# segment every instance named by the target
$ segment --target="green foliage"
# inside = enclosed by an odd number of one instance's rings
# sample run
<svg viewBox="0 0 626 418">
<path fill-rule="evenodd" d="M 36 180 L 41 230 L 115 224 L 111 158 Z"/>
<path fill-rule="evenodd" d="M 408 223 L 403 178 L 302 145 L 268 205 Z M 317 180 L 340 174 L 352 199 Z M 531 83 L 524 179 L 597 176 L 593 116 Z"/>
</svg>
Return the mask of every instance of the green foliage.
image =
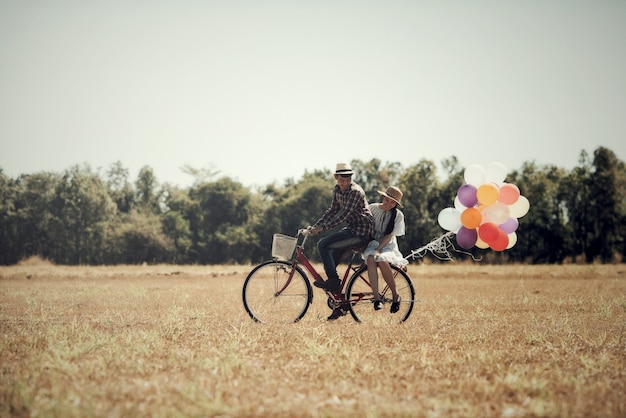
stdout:
<svg viewBox="0 0 626 418">
<path fill-rule="evenodd" d="M 518 261 L 528 261 L 534 263 L 561 263 L 567 255 L 565 236 L 566 227 L 564 223 L 565 216 L 563 205 L 559 199 L 563 196 L 563 188 L 566 183 L 566 175 L 565 171 L 554 166 L 539 167 L 534 163 L 524 163 L 521 173 L 514 172 L 510 181 L 518 186 L 531 203 L 532 207 L 528 214 L 519 220 L 520 224 L 519 228 L 522 239 L 518 241 L 518 245 L 511 250 L 511 255 Z"/>
<path fill-rule="evenodd" d="M 380 200 L 379 194 L 376 192 L 380 190 L 384 191 L 388 186 L 397 185 L 399 177 L 402 172 L 401 164 L 397 162 L 388 162 L 384 164 L 378 159 L 373 159 L 368 162 L 363 162 L 359 160 L 351 160 L 351 166 L 355 172 L 354 179 L 364 190 L 370 203 L 377 202 Z"/>
<path fill-rule="evenodd" d="M 435 164 L 431 161 L 421 160 L 419 163 L 405 170 L 399 180 L 399 186 L 404 194 L 403 200 L 406 229 L 405 237 L 399 239 L 399 246 L 404 255 L 412 249 L 418 248 L 442 234 L 441 228 L 437 225 L 437 217 L 440 210 L 453 204 L 454 195 L 442 197 Z"/>
<path fill-rule="evenodd" d="M 82 168 L 75 166 L 65 172 L 55 191 L 55 195 L 50 209 L 51 215 L 50 230 L 55 241 L 56 253 L 53 257 L 55 261 L 65 264 L 92 264 L 104 262 L 102 250 L 105 244 L 106 228 L 114 219 L 116 208 L 102 179 L 87 166 Z"/>
<path fill-rule="evenodd" d="M 154 264 L 175 262 L 176 248 L 174 243 L 162 230 L 159 216 L 149 212 L 133 211 L 123 216 L 121 221 L 114 230 L 111 237 L 112 245 L 109 256 L 112 263 L 135 264 L 147 263 Z"/>
<path fill-rule="evenodd" d="M 335 182 L 331 170 L 305 171 L 301 179 L 289 179 L 281 185 L 273 184 L 255 192 L 229 177 L 214 179 L 218 172 L 210 168 L 201 170 L 185 167 L 186 172 L 194 176 L 194 185 L 186 189 L 159 183 L 151 167 L 143 167 L 135 181 L 131 182 L 126 169 L 117 161 L 103 175 L 87 166 L 73 166 L 62 174 L 46 172 L 22 175 L 16 179 L 9 178 L 0 167 L 0 264 L 13 264 L 28 257 L 37 255 L 61 264 L 179 263 L 186 264 L 254 263 L 269 258 L 273 233 L 294 235 L 297 230 L 312 224 L 324 213 L 330 203 Z M 531 211 L 520 220 L 517 245 L 499 254 L 474 248 L 470 251 L 490 262 L 560 263 L 569 261 L 604 262 L 621 261 L 626 252 L 623 238 L 626 233 L 626 171 L 624 165 L 611 150 L 600 146 L 591 157 L 583 150 L 578 166 L 569 171 L 553 166 L 540 166 L 532 161 L 510 173 L 506 181 L 517 185 L 531 203 Z M 381 201 L 377 192 L 393 184 L 403 189 L 407 232 L 399 241 L 403 254 L 420 247 L 445 233 L 437 223 L 438 214 L 444 208 L 453 206 L 458 189 L 464 183 L 463 170 L 455 156 L 441 162 L 442 173 L 434 162 L 424 159 L 406 169 L 396 162 L 352 160 L 356 180 L 364 189 L 370 202 Z M 307 242 L 309 255 L 316 260 L 316 238 Z"/>
</svg>

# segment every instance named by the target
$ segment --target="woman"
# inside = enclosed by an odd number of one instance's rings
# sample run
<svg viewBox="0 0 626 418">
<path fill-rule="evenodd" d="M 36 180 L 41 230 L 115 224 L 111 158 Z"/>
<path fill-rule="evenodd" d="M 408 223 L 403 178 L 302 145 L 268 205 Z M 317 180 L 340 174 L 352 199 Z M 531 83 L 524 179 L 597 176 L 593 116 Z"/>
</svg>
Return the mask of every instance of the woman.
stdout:
<svg viewBox="0 0 626 418">
<path fill-rule="evenodd" d="M 377 191 L 383 198 L 381 203 L 370 204 L 369 208 L 374 218 L 374 240 L 369 243 L 364 253 L 370 281 L 374 296 L 374 309 L 379 310 L 383 308 L 378 289 L 378 273 L 377 266 L 381 271 L 384 279 L 392 292 L 393 299 L 390 310 L 391 313 L 397 313 L 400 307 L 400 299 L 396 288 L 390 263 L 402 267 L 408 264 L 399 250 L 396 237 L 405 234 L 404 214 L 396 207 L 402 208 L 401 200 L 403 195 L 399 188 L 390 185 L 385 192 Z"/>
</svg>

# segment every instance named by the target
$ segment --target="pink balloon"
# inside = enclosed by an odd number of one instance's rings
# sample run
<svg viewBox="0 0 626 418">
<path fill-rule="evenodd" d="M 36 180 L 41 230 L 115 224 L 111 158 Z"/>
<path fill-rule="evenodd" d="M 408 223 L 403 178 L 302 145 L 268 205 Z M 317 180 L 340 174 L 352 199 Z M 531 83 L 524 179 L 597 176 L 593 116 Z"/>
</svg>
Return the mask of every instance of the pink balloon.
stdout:
<svg viewBox="0 0 626 418">
<path fill-rule="evenodd" d="M 509 207 L 501 202 L 497 202 L 484 208 L 482 211 L 483 222 L 492 222 L 496 224 L 501 224 L 505 222 L 509 218 L 510 214 Z"/>
<path fill-rule="evenodd" d="M 504 204 L 509 205 L 514 204 L 518 200 L 520 195 L 520 191 L 518 187 L 513 184 L 508 183 L 501 186 L 500 188 L 499 201 Z"/>
<path fill-rule="evenodd" d="M 474 185 L 468 184 L 463 184 L 458 190 L 457 195 L 461 204 L 468 208 L 473 207 L 478 203 L 477 194 L 477 189 Z"/>
<path fill-rule="evenodd" d="M 476 243 L 478 236 L 476 229 L 469 229 L 464 227 L 460 227 L 456 234 L 456 240 L 459 246 L 465 249 L 469 249 L 473 247 Z"/>
</svg>

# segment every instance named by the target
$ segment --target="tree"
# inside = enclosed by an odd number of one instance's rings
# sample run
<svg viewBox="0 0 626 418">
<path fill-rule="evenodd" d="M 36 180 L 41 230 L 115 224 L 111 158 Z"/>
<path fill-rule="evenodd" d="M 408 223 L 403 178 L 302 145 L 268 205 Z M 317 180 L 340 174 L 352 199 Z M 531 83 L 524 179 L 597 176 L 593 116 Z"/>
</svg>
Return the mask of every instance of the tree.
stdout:
<svg viewBox="0 0 626 418">
<path fill-rule="evenodd" d="M 171 239 L 163 233 L 159 216 L 152 213 L 140 212 L 133 210 L 130 214 L 125 214 L 122 220 L 118 225 L 112 238 L 113 249 L 109 256 L 118 263 L 131 264 L 150 263 L 154 264 L 159 263 L 172 263 L 175 259 L 175 247 Z"/>
<path fill-rule="evenodd" d="M 602 262 L 612 262 L 615 254 L 619 252 L 619 247 L 623 240 L 620 227 L 623 216 L 620 212 L 620 204 L 623 200 L 624 195 L 619 193 L 619 175 L 624 172 L 624 164 L 618 160 L 613 152 L 604 147 L 599 147 L 594 152 L 593 164 L 594 168 L 589 179 L 593 193 L 591 197 L 593 204 L 592 218 L 587 221 L 594 226 L 591 244 L 592 256 L 599 257 Z"/>
<path fill-rule="evenodd" d="M 59 252 L 60 242 L 55 235 L 55 226 L 58 220 L 52 210 L 56 200 L 56 191 L 62 181 L 61 177 L 57 174 L 49 172 L 42 172 L 33 174 L 20 176 L 15 183 L 13 206 L 14 212 L 8 220 L 12 223 L 17 233 L 10 245 L 14 247 L 15 255 L 20 259 L 35 255 L 55 260 Z"/>
<path fill-rule="evenodd" d="M 410 167 L 400 176 L 399 185 L 404 194 L 403 201 L 406 226 L 406 237 L 399 239 L 399 245 L 403 254 L 407 254 L 412 250 L 420 247 L 443 233 L 437 222 L 437 217 L 440 210 L 452 204 L 454 200 L 447 199 L 444 203 L 438 189 L 439 185 L 436 167 L 432 161 L 422 160 L 417 164 Z"/>
<path fill-rule="evenodd" d="M 563 196 L 563 201 L 565 209 L 566 234 L 569 236 L 570 248 L 569 254 L 574 257 L 582 254 L 587 262 L 593 261 L 594 256 L 592 247 L 592 243 L 594 232 L 593 226 L 590 221 L 593 216 L 593 206 L 591 198 L 593 193 L 591 178 L 591 164 L 586 152 L 582 150 L 579 160 L 580 165 L 574 168 L 563 180 L 561 184 L 559 193 Z"/>
<path fill-rule="evenodd" d="M 567 178 L 564 170 L 552 165 L 540 166 L 534 163 L 524 163 L 521 173 L 514 172 L 512 177 L 513 183 L 517 184 L 524 196 L 528 198 L 531 205 L 531 209 L 528 214 L 519 220 L 520 224 L 518 236 L 521 238 L 513 249 L 509 250 L 511 255 L 521 261 L 528 259 L 536 263 L 551 263 L 562 262 L 568 254 L 563 237 L 565 215 L 563 211 L 563 205 L 559 198 L 561 194 L 560 189 L 562 183 Z"/>
<path fill-rule="evenodd" d="M 193 203 L 189 196 L 188 191 L 168 185 L 165 186 L 165 204 L 166 210 L 162 217 L 163 232 L 173 243 L 175 250 L 174 262 L 179 263 L 187 263 L 193 261 L 190 251 L 192 246 L 192 237 L 189 216 Z"/>
<path fill-rule="evenodd" d="M 56 189 L 51 211 L 53 217 L 52 228 L 56 251 L 55 261 L 65 264 L 86 264 L 99 263 L 104 260 L 105 244 L 107 237 L 107 229 L 115 216 L 116 208 L 102 179 L 87 166 L 82 168 L 75 166 L 66 171 Z"/>
<path fill-rule="evenodd" d="M 238 227 L 246 226 L 250 213 L 251 192 L 240 183 L 227 177 L 223 177 L 214 182 L 204 183 L 192 188 L 189 195 L 193 203 L 189 206 L 189 217 L 192 240 L 192 250 L 197 255 L 199 262 L 212 264 L 225 262 L 227 260 L 242 262 L 248 261 L 250 249 L 254 247 L 256 239 L 252 232 L 247 235 L 241 234 Z"/>
<path fill-rule="evenodd" d="M 18 214 L 15 208 L 18 191 L 16 183 L 10 178 L 4 174 L 0 167 L 0 264 L 6 265 L 18 262 L 21 256 L 21 248 L 18 244 L 20 235 Z"/>
<path fill-rule="evenodd" d="M 107 180 L 106 184 L 111 198 L 116 205 L 119 212 L 124 213 L 129 213 L 133 206 L 134 202 L 134 191 L 128 180 L 130 171 L 122 166 L 121 162 L 118 161 L 111 165 L 111 166 L 107 172 Z"/>
<path fill-rule="evenodd" d="M 160 201 L 161 195 L 157 192 L 158 182 L 156 177 L 152 168 L 148 166 L 145 166 L 141 168 L 136 181 L 136 196 L 137 206 L 140 210 L 157 214 L 161 212 Z"/>
<path fill-rule="evenodd" d="M 380 200 L 378 192 L 380 190 L 384 191 L 388 186 L 397 185 L 402 168 L 400 162 L 388 162 L 384 164 L 378 159 L 375 158 L 367 162 L 357 160 L 352 160 L 351 165 L 355 173 L 354 178 L 357 183 L 363 188 L 370 203 L 377 202 Z"/>
</svg>

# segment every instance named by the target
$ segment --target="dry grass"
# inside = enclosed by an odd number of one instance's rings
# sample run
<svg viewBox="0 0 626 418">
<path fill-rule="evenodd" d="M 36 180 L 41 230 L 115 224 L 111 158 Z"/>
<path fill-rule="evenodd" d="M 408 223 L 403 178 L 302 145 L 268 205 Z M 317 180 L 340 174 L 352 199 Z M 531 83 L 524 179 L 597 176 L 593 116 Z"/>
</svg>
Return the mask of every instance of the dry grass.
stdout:
<svg viewBox="0 0 626 418">
<path fill-rule="evenodd" d="M 557 266 L 409 265 L 421 301 L 407 323 L 392 325 L 358 325 L 347 316 L 331 324 L 324 321 L 329 312 L 321 291 L 316 290 L 314 304 L 301 323 L 271 327 L 254 323 L 246 315 L 241 302 L 241 286 L 250 266 L 57 267 L 45 262 L 0 268 L 0 365 L 0 416 L 125 417 L 129 416 L 314 417 L 416 417 L 626 416 L 626 283 L 624 266 Z"/>
</svg>

